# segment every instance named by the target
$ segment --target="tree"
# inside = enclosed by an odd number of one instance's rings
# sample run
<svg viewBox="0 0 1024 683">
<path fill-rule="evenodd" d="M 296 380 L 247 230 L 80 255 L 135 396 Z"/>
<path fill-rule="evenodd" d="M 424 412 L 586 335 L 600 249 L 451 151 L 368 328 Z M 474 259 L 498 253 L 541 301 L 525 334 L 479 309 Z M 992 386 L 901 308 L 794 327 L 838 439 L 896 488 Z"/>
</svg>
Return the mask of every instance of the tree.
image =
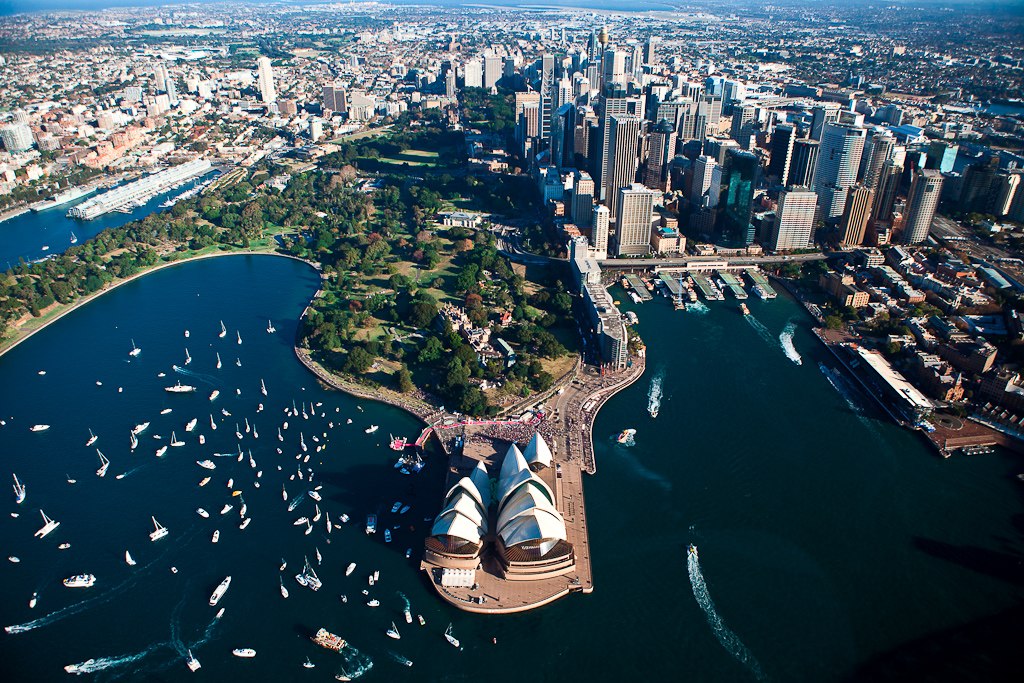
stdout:
<svg viewBox="0 0 1024 683">
<path fill-rule="evenodd" d="M 425 301 L 416 301 L 409 307 L 408 320 L 409 324 L 417 328 L 425 328 L 429 326 L 436 317 L 438 313 L 438 309 L 436 304 Z"/>
<path fill-rule="evenodd" d="M 835 330 L 839 330 L 843 329 L 845 323 L 841 317 L 837 315 L 830 315 L 825 318 L 825 323 L 828 328 Z"/>
<path fill-rule="evenodd" d="M 372 366 L 375 360 L 374 356 L 361 347 L 356 347 L 350 350 L 343 369 L 348 372 L 353 372 L 363 374 L 367 372 Z"/>
<path fill-rule="evenodd" d="M 443 346 L 438 338 L 434 336 L 429 336 L 424 345 L 419 351 L 417 359 L 420 364 L 430 364 L 439 360 L 444 350 Z"/>
<path fill-rule="evenodd" d="M 409 393 L 415 389 L 412 379 L 411 373 L 407 367 L 403 365 L 397 374 L 396 378 L 398 391 L 402 393 Z"/>
</svg>

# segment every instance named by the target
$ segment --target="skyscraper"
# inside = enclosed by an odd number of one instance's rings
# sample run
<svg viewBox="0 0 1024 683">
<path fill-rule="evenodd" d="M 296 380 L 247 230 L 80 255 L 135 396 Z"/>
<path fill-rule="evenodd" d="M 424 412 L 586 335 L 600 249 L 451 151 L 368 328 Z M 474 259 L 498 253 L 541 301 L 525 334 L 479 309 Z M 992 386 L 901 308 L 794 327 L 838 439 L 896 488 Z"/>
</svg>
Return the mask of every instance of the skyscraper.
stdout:
<svg viewBox="0 0 1024 683">
<path fill-rule="evenodd" d="M 750 221 L 754 191 L 757 183 L 760 166 L 756 155 L 746 151 L 728 150 L 722 176 L 724 197 L 720 227 L 721 237 L 726 244 L 748 246 L 754 241 L 754 227 Z"/>
<path fill-rule="evenodd" d="M 720 120 L 722 108 L 722 97 L 719 95 L 713 95 L 709 94 L 702 97 L 698 103 L 696 115 L 694 121 L 694 138 L 700 140 L 705 138 L 717 132 Z"/>
<path fill-rule="evenodd" d="M 605 206 L 601 205 L 597 205 L 593 210 L 592 243 L 595 250 L 595 258 L 602 259 L 607 258 L 610 227 L 610 210 Z"/>
<path fill-rule="evenodd" d="M 606 177 L 604 192 L 605 196 L 611 198 L 617 196 L 618 189 L 631 185 L 636 179 L 638 160 L 637 152 L 640 139 L 641 118 L 634 115 L 618 115 L 611 117 L 608 173 Z M 612 221 L 616 222 L 618 214 L 613 208 Z"/>
<path fill-rule="evenodd" d="M 499 56 L 485 56 L 483 64 L 483 87 L 489 89 L 495 86 L 502 76 L 502 58 Z"/>
<path fill-rule="evenodd" d="M 658 194 L 636 182 L 630 185 L 618 188 L 615 214 L 616 232 L 616 252 L 618 256 L 650 253 L 650 245 L 654 199 Z"/>
<path fill-rule="evenodd" d="M 896 139 L 887 131 L 883 133 L 878 133 L 872 136 L 864 152 L 864 165 L 863 182 L 864 186 L 873 189 L 877 188 L 882 166 L 884 162 L 892 158 L 895 149 Z"/>
<path fill-rule="evenodd" d="M 938 205 L 944 178 L 937 169 L 923 169 L 915 172 L 907 200 L 906 218 L 903 236 L 903 242 L 910 244 L 917 244 L 925 241 L 929 233 Z"/>
<path fill-rule="evenodd" d="M 717 207 L 720 192 L 721 170 L 715 159 L 709 156 L 700 156 L 694 162 L 691 188 L 689 198 L 693 205 L 710 208 Z"/>
<path fill-rule="evenodd" d="M 771 250 L 776 252 L 807 248 L 811 246 L 817 202 L 817 195 L 807 187 L 791 187 L 779 193 L 778 205 L 768 245 Z"/>
<path fill-rule="evenodd" d="M 644 186 L 664 192 L 667 188 L 669 167 L 675 155 L 676 135 L 672 125 L 669 121 L 662 119 L 654 128 L 650 136 L 650 149 L 644 174 Z"/>
<path fill-rule="evenodd" d="M 948 173 L 952 171 L 958 154 L 959 146 L 939 140 L 935 140 L 930 143 L 927 153 L 927 168 L 936 169 L 943 173 Z"/>
<path fill-rule="evenodd" d="M 827 124 L 839 121 L 839 105 L 835 103 L 830 103 L 826 102 L 815 106 L 812 110 L 812 121 L 810 134 L 810 138 L 816 140 L 822 140 L 825 127 Z"/>
<path fill-rule="evenodd" d="M 656 48 L 659 38 L 655 36 L 650 36 L 644 44 L 643 53 L 643 60 L 645 65 L 655 65 L 657 62 Z"/>
<path fill-rule="evenodd" d="M 641 98 L 627 96 L 625 87 L 612 85 L 606 89 L 602 101 L 602 109 L 600 118 L 601 136 L 599 141 L 600 147 L 600 153 L 593 170 L 597 172 L 595 179 L 600 192 L 599 201 L 604 202 L 614 202 L 616 195 L 606 193 L 609 170 L 611 137 L 611 126 L 612 118 L 616 116 L 629 115 L 643 117 L 644 106 Z"/>
<path fill-rule="evenodd" d="M 850 191 L 841 226 L 841 234 L 840 239 L 841 245 L 846 248 L 863 245 L 867 225 L 871 216 L 875 191 L 871 188 L 864 186 L 857 186 Z"/>
<path fill-rule="evenodd" d="M 791 124 L 780 124 L 775 127 L 771 141 L 771 154 L 769 163 L 767 167 L 767 176 L 775 178 L 782 186 L 787 186 L 796 138 L 796 128 Z"/>
<path fill-rule="evenodd" d="M 467 62 L 464 66 L 464 86 L 468 88 L 483 88 L 483 62 L 479 59 L 475 59 Z"/>
<path fill-rule="evenodd" d="M 276 101 L 276 94 L 273 71 L 271 61 L 268 57 L 260 57 L 257 62 L 258 68 L 258 86 L 262 101 L 269 104 Z"/>
<path fill-rule="evenodd" d="M 794 142 L 793 151 L 793 157 L 790 167 L 789 184 L 796 186 L 811 186 L 816 169 L 821 144 L 816 140 L 800 139 Z"/>
<path fill-rule="evenodd" d="M 847 190 L 855 184 L 866 137 L 866 129 L 846 124 L 831 123 L 826 125 L 822 137 L 816 171 L 814 176 L 813 187 L 819 196 L 825 219 L 842 215 L 845 208 Z"/>
<path fill-rule="evenodd" d="M 903 167 L 894 160 L 890 159 L 883 163 L 879 173 L 871 219 L 876 222 L 888 222 L 891 218 L 893 207 L 903 171 Z"/>
<path fill-rule="evenodd" d="M 577 226 L 584 227 L 591 225 L 593 220 L 594 206 L 593 208 L 595 186 L 591 175 L 584 171 L 575 171 L 574 178 L 571 209 L 571 217 Z"/>
</svg>

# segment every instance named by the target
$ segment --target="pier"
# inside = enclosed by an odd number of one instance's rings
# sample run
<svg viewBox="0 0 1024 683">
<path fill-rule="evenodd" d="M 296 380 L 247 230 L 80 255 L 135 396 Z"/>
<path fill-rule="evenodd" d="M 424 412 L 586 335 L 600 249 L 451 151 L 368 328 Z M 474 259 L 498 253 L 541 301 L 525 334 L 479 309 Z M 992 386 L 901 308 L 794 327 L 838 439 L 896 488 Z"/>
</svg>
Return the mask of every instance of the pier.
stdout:
<svg viewBox="0 0 1024 683">
<path fill-rule="evenodd" d="M 691 277 L 705 299 L 709 301 L 719 301 L 724 300 L 724 296 L 717 286 L 712 283 L 707 276 L 702 273 L 692 272 Z"/>
<path fill-rule="evenodd" d="M 649 301 L 653 299 L 652 295 L 647 289 L 641 278 L 637 275 L 633 274 L 627 274 L 624 277 L 629 287 L 629 289 L 637 295 L 641 301 Z"/>
<path fill-rule="evenodd" d="M 727 290 L 730 291 L 737 300 L 744 300 L 748 298 L 748 294 L 743 287 L 741 281 L 735 274 L 725 271 L 719 271 L 718 275 L 725 285 Z"/>
<path fill-rule="evenodd" d="M 660 272 L 659 275 L 660 280 L 666 285 L 670 294 L 674 298 L 682 297 L 685 292 L 685 289 L 678 278 L 667 272 Z"/>
<path fill-rule="evenodd" d="M 764 299 L 773 299 L 777 297 L 777 293 L 770 284 L 767 277 L 758 269 L 748 268 L 743 271 L 752 285 L 760 288 L 764 294 Z"/>
<path fill-rule="evenodd" d="M 135 181 L 108 191 L 69 209 L 67 213 L 68 217 L 90 220 L 110 212 L 128 209 L 136 205 L 140 205 L 157 195 L 178 186 L 191 179 L 204 174 L 213 167 L 208 159 L 198 159 L 193 161 L 168 168 Z"/>
</svg>

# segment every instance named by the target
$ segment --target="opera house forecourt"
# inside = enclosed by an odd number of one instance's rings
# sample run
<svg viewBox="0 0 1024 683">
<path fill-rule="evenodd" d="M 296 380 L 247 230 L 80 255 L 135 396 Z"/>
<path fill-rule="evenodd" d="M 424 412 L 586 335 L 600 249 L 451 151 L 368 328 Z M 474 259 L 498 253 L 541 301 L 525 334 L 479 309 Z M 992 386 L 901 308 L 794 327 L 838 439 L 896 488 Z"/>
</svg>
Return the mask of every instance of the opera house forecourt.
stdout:
<svg viewBox="0 0 1024 683">
<path fill-rule="evenodd" d="M 575 590 L 589 592 L 589 562 L 585 563 L 586 587 L 581 581 L 575 548 L 561 508 L 577 505 L 575 496 L 582 493 L 564 485 L 563 463 L 555 463 L 552 451 L 541 435 L 535 433 L 523 450 L 513 442 L 498 463 L 500 452 L 492 442 L 477 443 L 452 458 L 447 493 L 426 542 L 422 568 L 431 574 L 432 583 L 445 600 L 466 611 L 490 613 L 516 612 L 543 605 Z M 573 536 L 586 543 L 581 514 L 573 518 L 581 532 Z"/>
</svg>

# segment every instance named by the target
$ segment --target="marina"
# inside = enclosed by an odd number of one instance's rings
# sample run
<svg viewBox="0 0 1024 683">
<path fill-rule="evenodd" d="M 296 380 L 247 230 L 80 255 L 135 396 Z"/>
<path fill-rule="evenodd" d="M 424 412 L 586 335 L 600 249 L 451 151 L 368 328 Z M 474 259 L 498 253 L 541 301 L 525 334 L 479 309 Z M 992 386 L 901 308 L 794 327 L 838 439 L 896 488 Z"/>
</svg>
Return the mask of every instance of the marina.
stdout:
<svg viewBox="0 0 1024 683">
<path fill-rule="evenodd" d="M 103 193 L 69 209 L 67 213 L 68 217 L 86 220 L 91 220 L 113 211 L 128 212 L 145 204 L 155 197 L 211 170 L 213 165 L 206 159 L 198 159 L 162 170 Z"/>
</svg>

